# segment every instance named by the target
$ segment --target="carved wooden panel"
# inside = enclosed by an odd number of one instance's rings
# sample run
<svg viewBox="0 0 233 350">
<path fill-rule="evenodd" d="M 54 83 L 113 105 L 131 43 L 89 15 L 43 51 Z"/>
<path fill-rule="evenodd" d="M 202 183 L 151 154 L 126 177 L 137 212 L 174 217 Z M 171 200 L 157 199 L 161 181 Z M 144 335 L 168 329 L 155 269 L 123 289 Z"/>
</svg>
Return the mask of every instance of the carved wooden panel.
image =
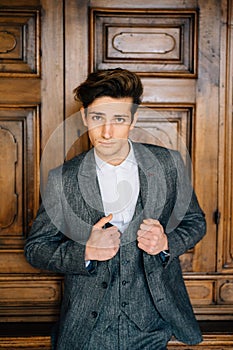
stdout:
<svg viewBox="0 0 233 350">
<path fill-rule="evenodd" d="M 132 140 L 142 142 L 160 145 L 161 146 L 180 151 L 185 161 L 186 161 L 187 153 L 191 151 L 191 138 L 192 112 L 192 108 L 188 107 L 180 107 L 176 106 L 172 107 L 166 107 L 150 104 L 138 108 L 138 120 L 135 127 L 132 131 L 130 136 Z"/>
<path fill-rule="evenodd" d="M 61 277 L 49 276 L 46 277 L 42 276 L 34 276 L 33 278 L 29 275 L 19 275 L 4 275 L 4 277 L 0 277 L 0 323 L 7 320 L 12 322 L 25 321 L 29 322 L 48 321 L 56 321 L 58 316 L 62 295 L 62 286 L 63 282 Z"/>
<path fill-rule="evenodd" d="M 1 9 L 0 18 L 0 76 L 39 76 L 40 72 L 40 57 L 39 53 L 40 47 L 40 31 L 39 10 L 31 9 L 26 10 L 12 9 Z"/>
<path fill-rule="evenodd" d="M 219 281 L 218 285 L 219 293 L 219 301 L 218 299 L 219 304 L 233 304 L 233 281 L 232 279 L 229 279 L 225 280 Z"/>
<path fill-rule="evenodd" d="M 215 299 L 214 292 L 215 282 L 213 281 L 186 281 L 186 286 L 193 306 L 194 305 L 210 305 L 214 303 Z"/>
<path fill-rule="evenodd" d="M 200 320 L 206 319 L 210 320 L 214 320 L 217 314 L 217 319 L 226 319 L 233 320 L 233 276 L 231 275 L 225 276 L 221 274 L 197 275 L 186 273 L 184 275 L 185 284 L 188 292 L 197 317 Z"/>
<path fill-rule="evenodd" d="M 0 175 L 1 191 L 1 201 L 6 204 L 0 207 L 0 217 L 1 229 L 4 229 L 12 225 L 17 214 L 17 195 L 15 191 L 16 175 L 15 167 L 17 160 L 17 144 L 14 136 L 9 129 L 5 129 L 0 124 L 0 149 L 6 151 L 1 153 L 0 154 L 0 167 L 1 171 Z M 9 145 L 6 149 L 5 145 Z"/>
<path fill-rule="evenodd" d="M 196 47 L 197 43 L 197 11 L 191 10 L 186 11 L 182 10 L 147 10 L 146 12 L 142 10 L 118 9 L 98 9 L 92 8 L 90 16 L 90 58 L 91 70 L 113 68 L 118 66 L 135 71 L 143 75 L 178 76 L 193 77 L 196 75 L 197 57 Z"/>
<path fill-rule="evenodd" d="M 0 282 L 0 295 L 1 305 L 6 305 L 10 304 L 12 306 L 22 305 L 22 304 L 38 305 L 38 303 L 43 304 L 48 304 L 52 303 L 55 304 L 59 304 L 61 300 L 61 285 L 55 281 L 56 282 L 50 281 L 39 281 L 28 281 L 25 283 L 18 281 L 14 281 Z"/>
<path fill-rule="evenodd" d="M 1 149 L 0 158 L 0 164 L 1 168 L 0 177 L 0 190 L 1 194 L 0 201 L 0 237 L 1 247 L 22 247 L 23 239 L 27 233 L 38 202 L 38 178 L 39 134 L 39 116 L 37 107 L 21 108 L 0 107 L 0 145 Z"/>
</svg>

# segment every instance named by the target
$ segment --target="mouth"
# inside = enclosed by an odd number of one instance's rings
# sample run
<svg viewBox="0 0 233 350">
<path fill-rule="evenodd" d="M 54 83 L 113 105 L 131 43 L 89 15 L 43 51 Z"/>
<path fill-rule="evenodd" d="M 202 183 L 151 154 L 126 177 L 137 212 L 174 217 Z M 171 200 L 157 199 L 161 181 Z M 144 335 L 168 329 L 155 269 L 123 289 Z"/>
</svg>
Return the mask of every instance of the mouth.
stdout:
<svg viewBox="0 0 233 350">
<path fill-rule="evenodd" d="M 97 142 L 97 146 L 98 145 L 109 147 L 114 145 L 116 143 L 113 141 L 109 141 L 101 140 Z"/>
</svg>

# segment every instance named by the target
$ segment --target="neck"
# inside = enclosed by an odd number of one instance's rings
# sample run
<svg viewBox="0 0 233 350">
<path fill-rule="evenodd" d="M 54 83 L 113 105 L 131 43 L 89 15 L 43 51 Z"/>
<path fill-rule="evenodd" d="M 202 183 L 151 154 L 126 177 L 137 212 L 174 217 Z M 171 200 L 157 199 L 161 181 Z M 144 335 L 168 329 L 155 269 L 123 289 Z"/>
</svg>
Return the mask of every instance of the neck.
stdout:
<svg viewBox="0 0 233 350">
<path fill-rule="evenodd" d="M 111 157 L 103 157 L 103 155 L 98 153 L 98 151 L 96 148 L 95 151 L 96 153 L 99 158 L 105 162 L 111 165 L 116 166 L 117 166 L 124 162 L 127 157 L 129 154 L 131 146 L 129 142 L 127 140 L 127 142 L 123 148 L 120 150 L 122 151 L 114 155 L 111 155 Z"/>
</svg>

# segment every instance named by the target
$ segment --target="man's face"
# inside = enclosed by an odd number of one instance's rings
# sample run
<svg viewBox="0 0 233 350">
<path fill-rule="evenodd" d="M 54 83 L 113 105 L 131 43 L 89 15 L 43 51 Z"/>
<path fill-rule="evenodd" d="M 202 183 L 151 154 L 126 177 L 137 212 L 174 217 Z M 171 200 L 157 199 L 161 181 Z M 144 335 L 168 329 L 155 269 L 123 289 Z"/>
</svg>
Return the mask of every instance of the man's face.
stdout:
<svg viewBox="0 0 233 350">
<path fill-rule="evenodd" d="M 120 164 L 128 155 L 129 149 L 128 139 L 130 130 L 132 130 L 136 122 L 136 116 L 132 122 L 131 110 L 132 106 L 132 98 L 128 97 L 124 98 L 114 98 L 106 96 L 95 99 L 88 107 L 86 117 L 83 109 L 82 114 L 84 125 L 88 127 L 88 132 L 90 140 L 94 147 L 98 156 L 103 160 L 114 165 Z"/>
</svg>

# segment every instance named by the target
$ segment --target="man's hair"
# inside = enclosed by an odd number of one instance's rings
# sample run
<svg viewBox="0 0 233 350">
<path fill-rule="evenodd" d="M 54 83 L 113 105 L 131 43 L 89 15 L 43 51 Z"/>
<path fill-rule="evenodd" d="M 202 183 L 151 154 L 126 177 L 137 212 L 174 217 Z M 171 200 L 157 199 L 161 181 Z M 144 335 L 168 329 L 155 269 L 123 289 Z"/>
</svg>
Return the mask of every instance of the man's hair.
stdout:
<svg viewBox="0 0 233 350">
<path fill-rule="evenodd" d="M 75 100 L 81 101 L 82 104 L 85 109 L 97 98 L 101 97 L 106 96 L 114 98 L 118 98 L 131 97 L 133 101 L 132 112 L 132 116 L 136 111 L 138 106 L 141 102 L 141 96 L 143 92 L 143 87 L 139 76 L 132 72 L 125 69 L 117 68 L 115 69 L 101 70 L 96 72 L 90 73 L 86 80 L 74 90 L 75 97 L 74 95 Z"/>
</svg>

